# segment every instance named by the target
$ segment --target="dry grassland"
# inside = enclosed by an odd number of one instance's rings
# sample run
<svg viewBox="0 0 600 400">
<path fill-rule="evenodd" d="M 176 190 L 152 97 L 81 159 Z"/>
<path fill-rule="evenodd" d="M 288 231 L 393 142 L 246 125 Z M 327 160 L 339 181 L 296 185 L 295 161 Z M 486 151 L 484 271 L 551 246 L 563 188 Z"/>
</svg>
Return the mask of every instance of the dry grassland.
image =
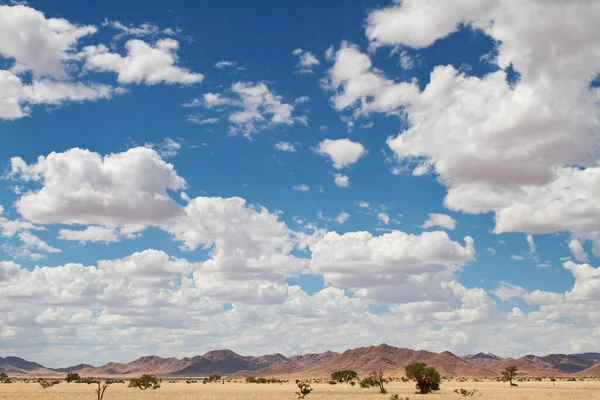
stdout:
<svg viewBox="0 0 600 400">
<path fill-rule="evenodd" d="M 455 388 L 477 389 L 479 393 L 473 398 L 484 400 L 549 400 L 553 399 L 568 400 L 600 400 L 600 381 L 587 380 L 575 382 L 558 381 L 555 388 L 550 381 L 536 382 L 519 382 L 519 387 L 510 388 L 508 384 L 488 381 L 480 382 L 442 382 L 442 390 L 435 395 L 415 395 L 413 383 L 391 383 L 387 385 L 388 395 L 378 394 L 376 388 L 365 389 L 345 384 L 332 385 L 320 383 L 312 385 L 314 391 L 305 398 L 309 400 L 388 400 L 391 394 L 397 393 L 402 397 L 408 397 L 412 400 L 419 399 L 452 400 L 467 399 L 454 393 Z M 104 400 L 162 399 L 167 400 L 263 400 L 295 399 L 296 386 L 292 383 L 274 384 L 218 383 L 204 384 L 200 383 L 188 384 L 183 382 L 173 383 L 163 382 L 161 389 L 143 391 L 126 387 L 126 383 L 112 385 L 107 389 Z M 94 385 L 67 383 L 63 383 L 44 390 L 36 383 L 0 384 L 0 399 L 21 400 L 73 400 L 96 399 Z"/>
</svg>

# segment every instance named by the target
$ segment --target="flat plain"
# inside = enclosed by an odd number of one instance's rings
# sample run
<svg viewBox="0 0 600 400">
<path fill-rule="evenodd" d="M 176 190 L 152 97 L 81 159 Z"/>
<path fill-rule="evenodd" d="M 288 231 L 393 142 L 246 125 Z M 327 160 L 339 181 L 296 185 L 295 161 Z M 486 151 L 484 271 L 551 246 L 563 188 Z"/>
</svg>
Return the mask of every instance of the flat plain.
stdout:
<svg viewBox="0 0 600 400">
<path fill-rule="evenodd" d="M 330 385 L 326 383 L 317 383 L 312 385 L 314 391 L 305 398 L 309 400 L 388 400 L 391 394 L 398 394 L 401 398 L 420 399 L 455 400 L 469 398 L 453 393 L 456 388 L 474 389 L 478 391 L 473 398 L 484 400 L 536 400 L 540 399 L 581 400 L 600 400 L 600 381 L 592 380 L 571 382 L 567 381 L 558 381 L 554 387 L 550 380 L 525 382 L 520 382 L 518 387 L 509 387 L 507 383 L 491 381 L 476 382 L 469 380 L 465 382 L 447 381 L 442 382 L 441 391 L 430 395 L 416 395 L 413 383 L 392 382 L 387 385 L 388 395 L 379 394 L 375 388 L 365 389 L 347 384 Z M 190 400 L 265 400 L 295 399 L 296 384 L 292 383 L 274 384 L 249 384 L 241 382 L 211 383 L 207 384 L 197 383 L 187 384 L 183 382 L 172 383 L 164 382 L 159 390 L 143 390 L 128 388 L 126 384 L 115 384 L 110 386 L 105 393 L 104 400 L 134 400 L 141 399 Z M 62 383 L 44 390 L 36 383 L 17 383 L 0 385 L 0 399 L 39 400 L 73 400 L 96 399 L 95 385 Z"/>
</svg>

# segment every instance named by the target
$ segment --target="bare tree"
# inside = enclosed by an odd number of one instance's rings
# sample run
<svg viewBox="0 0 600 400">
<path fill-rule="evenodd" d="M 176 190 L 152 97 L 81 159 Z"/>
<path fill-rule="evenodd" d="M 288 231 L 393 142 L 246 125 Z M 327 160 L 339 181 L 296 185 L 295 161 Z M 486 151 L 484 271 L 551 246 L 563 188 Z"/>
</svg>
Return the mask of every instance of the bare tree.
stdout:
<svg viewBox="0 0 600 400">
<path fill-rule="evenodd" d="M 503 379 L 509 381 L 511 387 L 513 386 L 517 386 L 519 385 L 513 383 L 512 381 L 518 370 L 518 367 L 514 365 L 506 367 L 502 372 L 502 375 Z"/>
<path fill-rule="evenodd" d="M 378 386 L 381 394 L 386 394 L 387 390 L 385 389 L 384 385 L 386 381 L 384 377 L 384 374 L 382 370 L 378 370 L 380 371 L 373 371 L 370 376 L 375 384 Z"/>
</svg>

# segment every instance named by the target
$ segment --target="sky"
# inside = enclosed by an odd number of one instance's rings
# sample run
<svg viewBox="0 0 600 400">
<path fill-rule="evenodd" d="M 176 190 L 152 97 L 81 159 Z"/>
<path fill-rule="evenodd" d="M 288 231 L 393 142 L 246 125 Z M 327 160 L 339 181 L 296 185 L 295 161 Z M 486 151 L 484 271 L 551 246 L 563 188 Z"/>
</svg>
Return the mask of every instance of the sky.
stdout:
<svg viewBox="0 0 600 400">
<path fill-rule="evenodd" d="M 16 355 L 52 366 L 131 360 L 148 354 L 183 357 L 225 347 L 249 356 L 279 352 L 289 355 L 380 344 L 464 354 L 485 350 L 502 356 L 597 351 L 600 347 L 600 210 L 600 3 L 592 1 L 493 0 L 315 1 L 107 1 L 85 5 L 73 0 L 0 3 L 0 356 Z"/>
</svg>

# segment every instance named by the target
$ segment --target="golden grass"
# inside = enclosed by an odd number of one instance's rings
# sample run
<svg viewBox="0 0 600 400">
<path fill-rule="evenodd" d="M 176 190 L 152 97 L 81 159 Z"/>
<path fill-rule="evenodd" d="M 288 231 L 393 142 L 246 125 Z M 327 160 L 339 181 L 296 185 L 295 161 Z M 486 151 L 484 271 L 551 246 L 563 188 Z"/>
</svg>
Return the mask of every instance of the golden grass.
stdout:
<svg viewBox="0 0 600 400">
<path fill-rule="evenodd" d="M 454 393 L 455 388 L 476 389 L 480 392 L 473 398 L 484 400 L 553 400 L 591 400 L 600 399 L 600 381 L 587 380 L 574 382 L 558 381 L 555 388 L 550 381 L 536 382 L 519 382 L 519 387 L 509 387 L 507 383 L 502 383 L 489 381 L 475 382 L 470 380 L 466 382 L 442 382 L 442 390 L 435 395 L 415 395 L 414 383 L 391 383 L 387 385 L 388 395 L 380 395 L 375 388 L 363 389 L 357 385 L 353 387 L 347 384 L 330 385 L 325 383 L 313 384 L 313 393 L 307 396 L 306 400 L 388 400 L 391 394 L 395 393 L 411 399 L 454 400 L 467 399 Z M 138 389 L 127 388 L 126 384 L 111 385 L 106 391 L 105 400 L 125 400 L 148 399 L 181 400 L 260 400 L 295 399 L 296 385 L 292 383 L 276 384 L 217 383 L 205 384 L 199 383 L 187 384 L 183 382 L 171 383 L 163 382 L 161 389 L 142 391 Z M 40 400 L 44 399 L 63 400 L 95 400 L 95 385 L 63 383 L 44 390 L 36 383 L 24 383 L 0 384 L 0 400 Z"/>
</svg>

